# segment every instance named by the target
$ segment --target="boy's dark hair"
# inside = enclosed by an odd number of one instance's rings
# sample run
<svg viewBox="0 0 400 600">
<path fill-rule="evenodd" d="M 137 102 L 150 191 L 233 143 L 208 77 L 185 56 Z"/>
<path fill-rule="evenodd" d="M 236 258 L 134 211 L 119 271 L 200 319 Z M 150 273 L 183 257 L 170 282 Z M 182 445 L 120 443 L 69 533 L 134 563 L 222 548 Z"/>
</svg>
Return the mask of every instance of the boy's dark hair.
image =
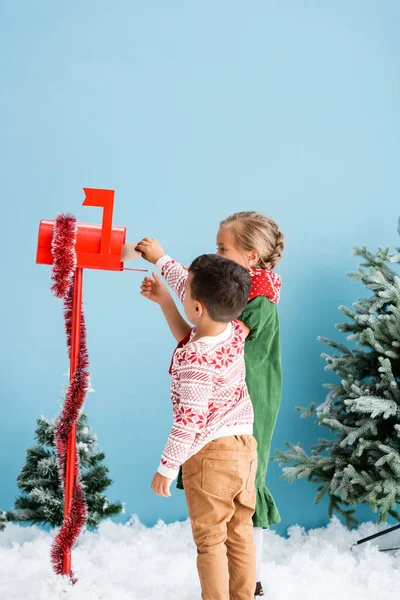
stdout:
<svg viewBox="0 0 400 600">
<path fill-rule="evenodd" d="M 217 322 L 229 322 L 238 317 L 247 303 L 251 286 L 251 279 L 247 270 L 238 263 L 215 254 L 205 254 L 195 259 L 189 268 L 189 272 L 193 275 L 191 282 L 191 292 L 193 299 L 200 301 L 204 304 L 211 319 Z"/>
</svg>

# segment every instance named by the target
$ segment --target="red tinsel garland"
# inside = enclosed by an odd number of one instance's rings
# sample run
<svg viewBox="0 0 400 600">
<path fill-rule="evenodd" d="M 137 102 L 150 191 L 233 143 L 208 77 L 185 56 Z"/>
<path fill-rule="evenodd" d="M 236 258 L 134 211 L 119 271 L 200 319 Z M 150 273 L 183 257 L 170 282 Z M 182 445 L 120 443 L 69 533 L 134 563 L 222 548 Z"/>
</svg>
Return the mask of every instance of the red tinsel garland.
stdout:
<svg viewBox="0 0 400 600">
<path fill-rule="evenodd" d="M 64 304 L 64 314 L 68 353 L 71 359 L 72 313 L 74 289 L 74 276 L 76 265 L 76 252 L 75 247 L 77 226 L 75 216 L 62 214 L 57 217 L 54 228 L 52 244 L 53 263 L 52 276 L 53 283 L 51 289 L 55 296 L 62 299 Z M 66 464 L 68 440 L 73 426 L 77 420 L 89 387 L 88 356 L 86 341 L 86 327 L 82 309 L 80 327 L 80 346 L 77 367 L 70 380 L 61 413 L 57 421 L 55 433 L 55 440 L 61 481 L 65 487 Z M 51 558 L 54 570 L 57 574 L 61 574 L 65 554 L 70 553 L 74 544 L 85 524 L 87 511 L 85 498 L 81 482 L 79 467 L 79 458 L 77 452 L 76 456 L 74 486 L 72 498 L 67 514 L 53 544 L 51 551 Z"/>
</svg>

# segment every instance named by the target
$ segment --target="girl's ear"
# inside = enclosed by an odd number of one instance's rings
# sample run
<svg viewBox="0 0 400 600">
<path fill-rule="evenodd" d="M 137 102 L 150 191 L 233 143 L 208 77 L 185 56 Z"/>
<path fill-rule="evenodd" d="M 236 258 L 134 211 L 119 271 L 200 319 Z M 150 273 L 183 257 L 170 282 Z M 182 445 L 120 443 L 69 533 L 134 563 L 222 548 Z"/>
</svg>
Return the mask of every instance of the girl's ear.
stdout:
<svg viewBox="0 0 400 600">
<path fill-rule="evenodd" d="M 251 268 L 255 268 L 259 263 L 261 258 L 259 253 L 255 250 L 251 250 L 248 255 L 248 261 L 250 265 Z"/>
</svg>

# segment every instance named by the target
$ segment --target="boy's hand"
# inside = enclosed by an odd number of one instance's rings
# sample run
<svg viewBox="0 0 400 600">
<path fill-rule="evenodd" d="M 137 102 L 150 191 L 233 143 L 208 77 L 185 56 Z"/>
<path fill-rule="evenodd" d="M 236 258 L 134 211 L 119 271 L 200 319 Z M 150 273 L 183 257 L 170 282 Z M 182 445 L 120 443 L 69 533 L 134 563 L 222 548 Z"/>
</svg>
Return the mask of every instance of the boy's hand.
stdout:
<svg viewBox="0 0 400 600">
<path fill-rule="evenodd" d="M 167 478 L 163 476 L 157 472 L 154 476 L 151 486 L 153 492 L 159 496 L 164 497 L 171 497 L 170 488 L 173 480 Z"/>
<path fill-rule="evenodd" d="M 165 253 L 161 245 L 155 239 L 146 237 L 138 243 L 135 249 L 136 250 L 141 253 L 143 258 L 149 262 L 155 264 L 161 258 L 165 255 Z"/>
<path fill-rule="evenodd" d="M 141 295 L 154 302 L 160 305 L 162 305 L 165 300 L 171 297 L 169 292 L 167 288 L 159 278 L 156 273 L 152 273 L 152 277 L 145 277 L 141 285 Z"/>
</svg>

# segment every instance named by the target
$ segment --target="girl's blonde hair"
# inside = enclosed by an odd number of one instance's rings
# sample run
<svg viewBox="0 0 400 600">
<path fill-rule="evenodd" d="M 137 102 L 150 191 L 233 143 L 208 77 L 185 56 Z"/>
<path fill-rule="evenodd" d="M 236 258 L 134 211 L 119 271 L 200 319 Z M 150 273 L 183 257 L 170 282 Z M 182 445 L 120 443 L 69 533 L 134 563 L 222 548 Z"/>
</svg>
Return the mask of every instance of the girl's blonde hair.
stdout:
<svg viewBox="0 0 400 600">
<path fill-rule="evenodd" d="M 272 269 L 279 263 L 284 247 L 284 237 L 276 223 L 270 218 L 260 213 L 253 211 L 245 211 L 236 213 L 225 219 L 220 223 L 220 227 L 228 227 L 233 230 L 236 245 L 240 250 L 247 251 L 256 250 L 260 256 L 259 262 L 255 268 L 268 269 Z"/>
</svg>

